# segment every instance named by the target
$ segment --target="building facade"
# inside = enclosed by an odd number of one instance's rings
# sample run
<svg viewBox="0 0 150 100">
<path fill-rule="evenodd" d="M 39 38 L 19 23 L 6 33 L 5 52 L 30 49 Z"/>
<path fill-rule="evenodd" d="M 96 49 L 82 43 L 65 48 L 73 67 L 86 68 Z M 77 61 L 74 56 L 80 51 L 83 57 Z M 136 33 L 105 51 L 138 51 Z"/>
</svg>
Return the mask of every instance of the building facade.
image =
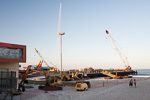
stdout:
<svg viewBox="0 0 150 100">
<path fill-rule="evenodd" d="M 19 62 L 25 63 L 26 61 L 26 46 L 24 45 L 12 44 L 8 43 L 4 43 L 0 42 L 0 88 L 5 88 L 5 86 L 8 87 L 10 85 L 8 81 L 6 84 L 6 80 L 11 82 L 12 80 L 12 78 L 18 79 L 19 75 Z M 16 85 L 18 85 L 18 80 L 17 83 Z M 7 84 L 8 84 L 8 86 L 4 85 Z"/>
</svg>

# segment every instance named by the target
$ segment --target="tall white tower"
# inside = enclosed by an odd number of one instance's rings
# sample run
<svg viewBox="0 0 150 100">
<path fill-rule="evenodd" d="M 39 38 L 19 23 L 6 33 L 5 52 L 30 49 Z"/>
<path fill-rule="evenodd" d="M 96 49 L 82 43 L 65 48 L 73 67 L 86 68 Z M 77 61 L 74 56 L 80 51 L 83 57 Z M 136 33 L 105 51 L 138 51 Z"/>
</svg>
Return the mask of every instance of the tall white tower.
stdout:
<svg viewBox="0 0 150 100">
<path fill-rule="evenodd" d="M 61 26 L 61 1 L 60 3 L 59 16 L 58 27 L 58 31 L 57 35 L 61 36 L 60 37 L 60 75 L 62 72 L 62 35 L 66 34 L 64 32 L 60 32 Z"/>
</svg>

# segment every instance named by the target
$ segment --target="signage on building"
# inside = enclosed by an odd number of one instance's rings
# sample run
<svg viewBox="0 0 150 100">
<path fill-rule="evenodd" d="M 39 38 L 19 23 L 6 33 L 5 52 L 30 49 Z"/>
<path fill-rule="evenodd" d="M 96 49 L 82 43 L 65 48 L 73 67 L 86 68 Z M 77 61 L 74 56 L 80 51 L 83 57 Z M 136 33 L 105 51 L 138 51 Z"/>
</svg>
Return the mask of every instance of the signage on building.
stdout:
<svg viewBox="0 0 150 100">
<path fill-rule="evenodd" d="M 0 43 L 0 62 L 26 62 L 26 46 L 24 45 L 11 44 L 5 43 Z"/>
</svg>

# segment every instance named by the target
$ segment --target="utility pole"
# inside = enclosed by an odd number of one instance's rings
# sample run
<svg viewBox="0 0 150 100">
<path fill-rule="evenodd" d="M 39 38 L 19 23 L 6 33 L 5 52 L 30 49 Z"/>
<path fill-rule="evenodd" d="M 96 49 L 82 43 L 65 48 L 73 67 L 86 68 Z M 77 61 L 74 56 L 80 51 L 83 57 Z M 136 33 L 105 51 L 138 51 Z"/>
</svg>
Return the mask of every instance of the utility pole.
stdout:
<svg viewBox="0 0 150 100">
<path fill-rule="evenodd" d="M 60 37 L 60 75 L 62 72 L 62 35 L 66 34 L 63 32 L 64 33 L 59 33 Z"/>
<path fill-rule="evenodd" d="M 62 35 L 66 34 L 63 32 L 62 33 L 60 32 L 61 26 L 61 1 L 60 3 L 59 15 L 58 24 L 58 30 L 57 35 L 61 36 L 60 37 L 60 74 L 62 74 Z"/>
</svg>

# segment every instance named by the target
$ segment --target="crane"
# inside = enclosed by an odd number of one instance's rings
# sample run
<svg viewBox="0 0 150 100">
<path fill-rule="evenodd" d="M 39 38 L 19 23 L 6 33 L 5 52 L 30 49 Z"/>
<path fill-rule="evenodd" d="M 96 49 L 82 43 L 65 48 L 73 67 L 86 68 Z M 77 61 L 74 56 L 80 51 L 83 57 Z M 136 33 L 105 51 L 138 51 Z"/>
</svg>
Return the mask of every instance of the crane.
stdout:
<svg viewBox="0 0 150 100">
<path fill-rule="evenodd" d="M 35 68 L 35 70 L 43 68 L 42 67 L 43 60 L 39 62 L 39 63 Z"/>
<path fill-rule="evenodd" d="M 55 65 L 51 62 L 48 62 L 54 66 L 55 67 L 51 68 L 50 67 L 46 61 L 44 59 L 36 48 L 34 48 L 37 54 L 39 55 L 42 60 L 39 64 L 40 64 L 40 65 L 44 62 L 51 72 L 52 71 L 57 71 L 57 69 Z"/>
<path fill-rule="evenodd" d="M 41 55 L 35 47 L 34 49 L 36 52 L 40 57 L 49 69 L 51 69 L 49 65 L 48 64 Z"/>
<path fill-rule="evenodd" d="M 131 70 L 131 66 L 130 68 L 127 58 L 128 57 L 123 57 L 122 53 L 121 52 L 117 46 L 112 38 L 107 30 L 106 29 L 106 33 L 113 47 L 119 55 L 123 63 L 126 70 Z"/>
</svg>

